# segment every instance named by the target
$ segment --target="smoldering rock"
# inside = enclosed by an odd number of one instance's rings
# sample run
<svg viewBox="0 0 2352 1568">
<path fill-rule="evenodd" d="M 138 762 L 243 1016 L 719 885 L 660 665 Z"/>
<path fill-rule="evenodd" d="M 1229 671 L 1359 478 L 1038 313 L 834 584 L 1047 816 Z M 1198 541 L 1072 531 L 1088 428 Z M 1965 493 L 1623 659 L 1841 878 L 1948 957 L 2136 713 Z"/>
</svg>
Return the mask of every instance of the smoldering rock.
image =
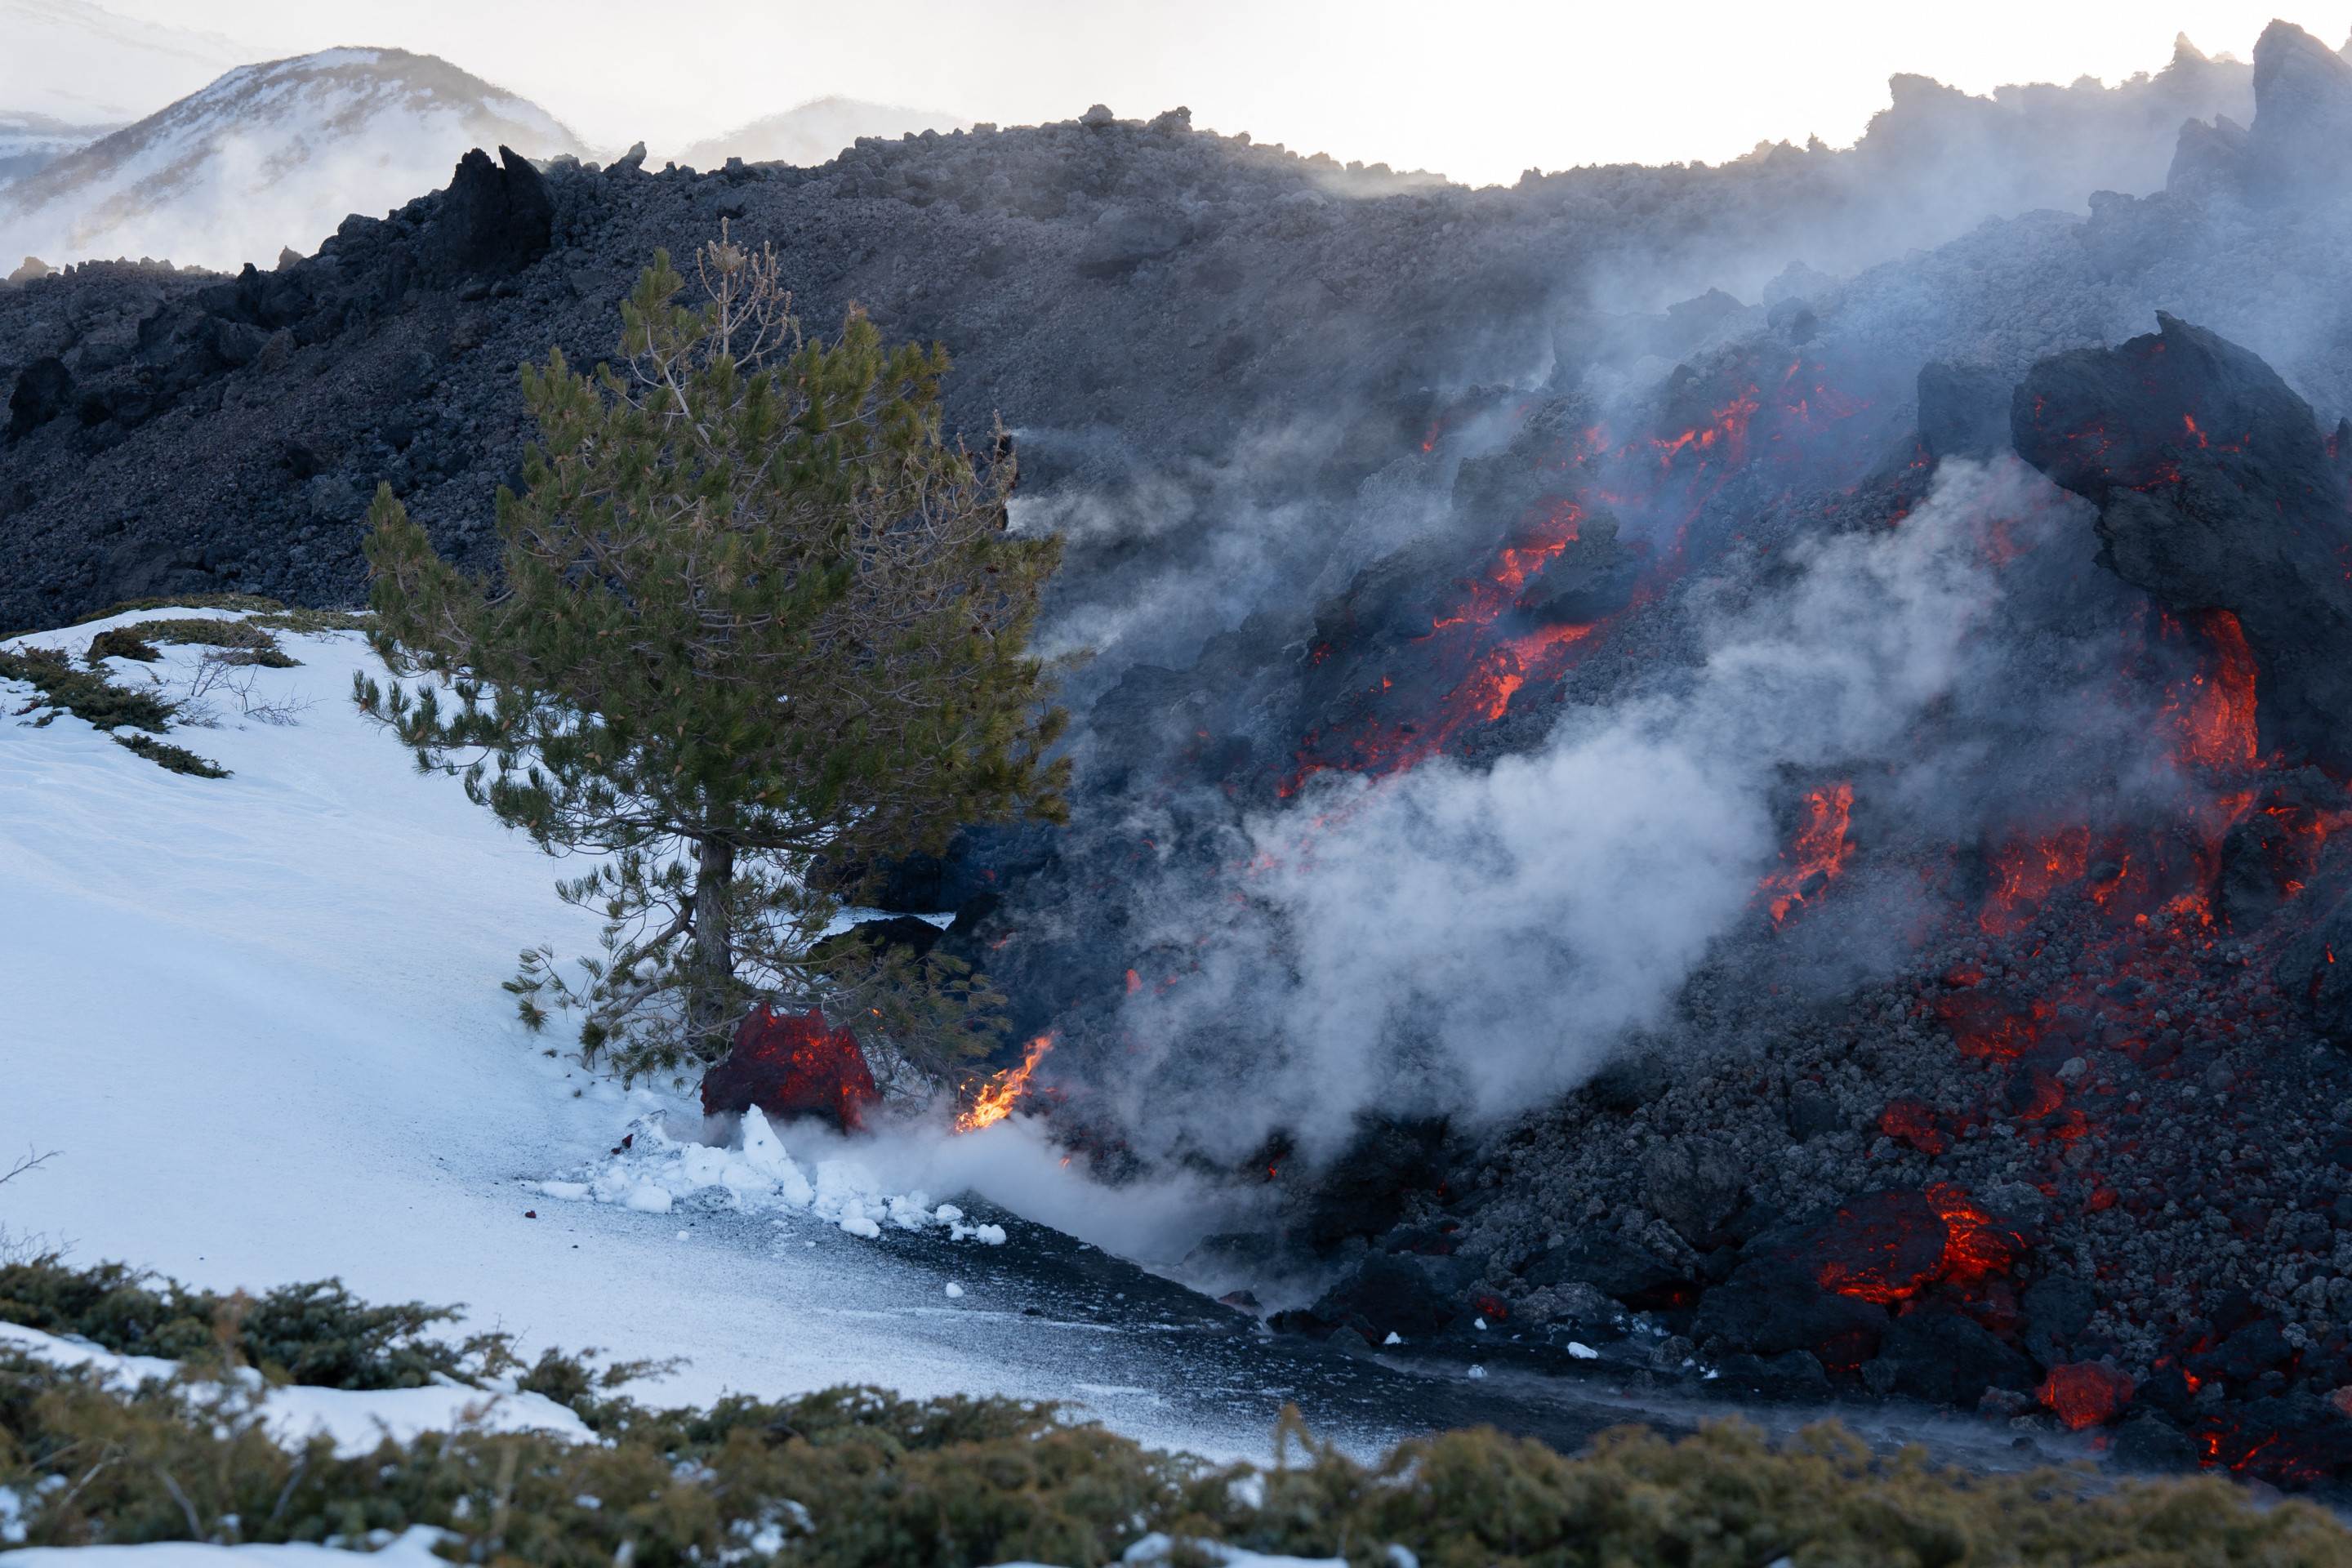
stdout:
<svg viewBox="0 0 2352 1568">
<path fill-rule="evenodd" d="M 2011 431 L 2020 455 L 2097 506 L 2102 563 L 2178 613 L 2233 616 L 2256 662 L 2262 744 L 2340 767 L 2352 763 L 2352 584 L 2347 584 L 2339 552 L 2352 541 L 2352 494 L 2325 447 L 2309 405 L 2256 355 L 2216 334 L 2158 311 L 2159 331 L 2110 349 L 2082 349 L 2042 361 L 2014 390 Z"/>
<path fill-rule="evenodd" d="M 1954 457 L 1985 461 L 2011 450 L 2010 414 L 2012 383 L 1992 367 L 1933 362 L 1921 368 L 1916 384 L 1920 440 L 1929 456 L 1938 460 Z"/>
</svg>

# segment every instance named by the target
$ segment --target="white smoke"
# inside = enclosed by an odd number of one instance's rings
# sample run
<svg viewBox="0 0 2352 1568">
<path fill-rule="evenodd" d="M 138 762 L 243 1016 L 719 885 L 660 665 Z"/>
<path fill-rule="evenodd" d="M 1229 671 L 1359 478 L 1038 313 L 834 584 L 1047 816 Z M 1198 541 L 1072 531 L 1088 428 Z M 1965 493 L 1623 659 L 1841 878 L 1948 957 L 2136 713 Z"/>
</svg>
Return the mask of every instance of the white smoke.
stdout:
<svg viewBox="0 0 2352 1568">
<path fill-rule="evenodd" d="M 1225 933 L 1182 984 L 1133 999 L 1127 1022 L 1139 1046 L 1131 1109 L 1224 1153 L 1279 1126 L 1314 1143 L 1341 1136 L 1354 1112 L 1366 1107 L 1500 1113 L 1571 1087 L 1596 1070 L 1628 1032 L 1657 1024 L 1711 946 L 1755 911 L 1755 889 L 1782 847 L 1769 803 L 1788 773 L 1814 777 L 1898 756 L 1921 713 L 1972 678 L 1972 637 L 1999 605 L 2000 587 L 1980 550 L 1984 520 L 2048 507 L 2048 488 L 2009 460 L 1993 468 L 1948 462 L 1928 500 L 1894 529 L 1812 540 L 1796 549 L 1790 585 L 1715 612 L 1705 664 L 1671 685 L 1607 709 L 1569 711 L 1547 749 L 1477 769 L 1440 759 L 1385 781 L 1344 780 L 1247 825 L 1250 870 L 1213 894 Z M 1201 910 L 1164 910 L 1165 930 L 1200 929 Z M 1232 1043 L 1204 1069 L 1196 1057 L 1218 1035 Z M 1215 1093 L 1165 1093 L 1174 1074 Z M 1266 943 L 1278 974 L 1244 949 Z M 1233 914 L 1236 890 L 1263 919 Z"/>
</svg>

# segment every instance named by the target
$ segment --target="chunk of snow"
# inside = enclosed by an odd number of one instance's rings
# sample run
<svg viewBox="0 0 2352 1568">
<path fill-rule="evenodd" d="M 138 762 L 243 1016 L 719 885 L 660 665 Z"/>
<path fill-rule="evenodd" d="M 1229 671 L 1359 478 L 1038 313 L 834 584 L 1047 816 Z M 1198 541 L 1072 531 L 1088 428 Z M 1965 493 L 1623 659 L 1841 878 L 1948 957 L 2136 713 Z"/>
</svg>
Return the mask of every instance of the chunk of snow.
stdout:
<svg viewBox="0 0 2352 1568">
<path fill-rule="evenodd" d="M 961 1207 L 934 1204 L 924 1190 L 891 1191 L 866 1159 L 851 1155 L 820 1158 L 806 1166 L 793 1156 L 773 1122 L 755 1106 L 741 1114 L 734 1138 L 724 1146 L 673 1135 L 663 1112 L 647 1113 L 632 1121 L 624 1143 L 570 1179 L 533 1183 L 538 1191 L 661 1214 L 690 1199 L 698 1208 L 714 1204 L 740 1213 L 804 1213 L 862 1238 L 877 1239 L 885 1226 L 912 1233 L 945 1226 L 950 1240 L 1002 1245 L 1006 1238 L 1001 1226 L 967 1226 Z"/>
<path fill-rule="evenodd" d="M 1404 1342 L 1398 1332 L 1391 1331 L 1386 1335 L 1382 1342 L 1384 1346 L 1397 1346 Z"/>
<path fill-rule="evenodd" d="M 668 1191 L 647 1183 L 631 1184 L 619 1199 L 625 1207 L 636 1211 L 653 1213 L 668 1213 L 673 1205 L 673 1198 Z"/>
<path fill-rule="evenodd" d="M 958 1283 L 949 1282 L 944 1287 L 944 1295 L 950 1299 L 960 1299 L 965 1294 L 962 1289 Z"/>
<path fill-rule="evenodd" d="M 447 1533 L 433 1526 L 416 1524 L 373 1552 L 364 1552 L 310 1543 L 220 1545 L 198 1542 L 167 1542 L 126 1545 L 30 1548 L 10 1552 L 9 1568 L 446 1568 L 432 1548 Z"/>
<path fill-rule="evenodd" d="M 1482 1315 L 1474 1319 L 1474 1324 L 1476 1329 L 1483 1331 L 1489 1328 L 1486 1321 Z"/>
<path fill-rule="evenodd" d="M 779 1201 L 793 1208 L 807 1207 L 814 1195 L 804 1174 L 792 1160 L 762 1111 L 755 1106 L 747 1110 L 742 1116 L 743 1160 L 752 1170 L 767 1177 L 774 1185 Z"/>
<path fill-rule="evenodd" d="M 1566 1347 L 1567 1353 L 1573 1359 L 1581 1360 L 1598 1359 L 1600 1352 L 1596 1350 L 1579 1342 L 1570 1341 Z"/>
<path fill-rule="evenodd" d="M 1472 1363 L 1467 1370 L 1467 1376 L 1475 1380 L 1484 1379 L 1487 1375 L 1486 1369 L 1480 1363 Z"/>
</svg>

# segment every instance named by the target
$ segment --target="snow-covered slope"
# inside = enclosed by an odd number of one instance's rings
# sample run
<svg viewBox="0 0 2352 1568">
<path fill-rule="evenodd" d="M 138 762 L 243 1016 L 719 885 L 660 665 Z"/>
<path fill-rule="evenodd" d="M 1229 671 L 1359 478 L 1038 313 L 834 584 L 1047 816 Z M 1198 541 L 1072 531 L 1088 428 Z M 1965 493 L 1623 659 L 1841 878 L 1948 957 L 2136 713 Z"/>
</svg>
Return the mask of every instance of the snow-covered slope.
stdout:
<svg viewBox="0 0 2352 1568">
<path fill-rule="evenodd" d="M 113 132 L 115 125 L 78 125 L 37 113 L 0 110 L 0 185 L 22 177 Z"/>
<path fill-rule="evenodd" d="M 286 246 L 308 253 L 353 211 L 375 216 L 446 182 L 456 161 L 469 148 L 506 145 L 535 158 L 581 151 L 572 134 L 545 111 L 434 57 L 391 49 L 348 48 L 235 68 L 195 93 L 0 189 L 0 256 L 35 255 L 55 267 L 85 258 L 146 256 L 229 270 L 248 261 L 268 268 Z"/>
<path fill-rule="evenodd" d="M 593 952 L 594 921 L 553 897 L 559 868 L 361 718 L 348 700 L 353 671 L 383 672 L 358 636 L 280 636 L 298 668 L 255 670 L 254 700 L 283 710 L 273 723 L 215 695 L 217 727 L 175 729 L 173 741 L 232 770 L 225 780 L 169 773 L 69 715 L 37 724 L 25 686 L 0 682 L 0 1169 L 26 1151 L 56 1157 L 0 1188 L 0 1230 L 68 1245 L 74 1260 L 121 1259 L 220 1289 L 339 1276 L 363 1298 L 470 1303 L 473 1321 L 548 1343 L 691 1362 L 659 1397 L 704 1400 L 730 1386 L 772 1396 L 847 1382 L 881 1384 L 917 1396 L 962 1391 L 1072 1399 L 1140 1436 L 1230 1454 L 1255 1450 L 1271 1426 L 1265 1400 L 1223 1429 L 1171 1413 L 1108 1325 L 1013 1277 L 1041 1233 L 973 1223 L 942 1204 L 973 1188 L 1057 1221 L 1095 1192 L 1015 1117 L 969 1138 L 921 1121 L 851 1143 L 795 1125 L 709 1130 L 689 1099 L 593 1077 L 562 1056 L 565 1035 L 525 1033 L 499 984 L 527 943 Z M 187 690 L 199 650 L 168 647 L 156 666 L 110 662 L 115 679 Z M 98 630 L 173 612 L 147 612 L 16 640 L 81 655 Z"/>
<path fill-rule="evenodd" d="M 123 123 L 154 111 L 261 52 L 225 36 L 125 17 L 87 0 L 0 0 L 0 113 L 38 115 L 74 124 Z"/>
<path fill-rule="evenodd" d="M 731 156 L 751 163 L 772 162 L 807 167 L 827 162 L 865 135 L 896 139 L 906 132 L 936 130 L 941 132 L 968 128 L 969 122 L 942 113 L 828 96 L 696 142 L 675 156 L 677 163 L 700 170 L 718 169 Z"/>
</svg>

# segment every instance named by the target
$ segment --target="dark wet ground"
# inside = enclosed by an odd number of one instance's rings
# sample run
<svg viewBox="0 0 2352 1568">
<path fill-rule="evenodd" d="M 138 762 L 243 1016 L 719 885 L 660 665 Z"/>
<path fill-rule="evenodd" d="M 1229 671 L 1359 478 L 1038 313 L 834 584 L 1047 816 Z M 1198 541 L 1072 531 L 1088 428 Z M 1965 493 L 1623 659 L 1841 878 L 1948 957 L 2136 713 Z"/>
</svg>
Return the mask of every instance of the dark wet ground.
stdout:
<svg viewBox="0 0 2352 1568">
<path fill-rule="evenodd" d="M 1475 1362 L 1458 1351 L 1397 1346 L 1372 1356 L 1351 1355 L 1310 1339 L 1269 1333 L 1255 1319 L 1088 1244 L 967 1197 L 956 1200 L 972 1215 L 1003 1223 L 1012 1238 L 1001 1248 L 951 1242 L 935 1233 L 887 1233 L 877 1244 L 810 1227 L 793 1234 L 830 1245 L 886 1249 L 898 1268 L 928 1279 L 906 1310 L 890 1314 L 900 1336 L 1035 1375 L 1022 1381 L 1057 1382 L 1076 1407 L 1123 1429 L 1213 1453 L 1263 1456 L 1283 1407 L 1296 1405 L 1312 1434 L 1365 1456 L 1413 1435 L 1484 1424 L 1573 1452 L 1607 1427 L 1640 1423 L 1671 1435 L 1732 1415 L 1780 1432 L 1834 1415 L 1875 1447 L 1920 1442 L 1939 1458 L 1980 1468 L 2001 1469 L 2099 1458 L 2091 1441 L 2059 1433 L 2017 1434 L 2001 1422 L 1879 1402 L 1832 1407 L 1739 1402 L 1706 1395 L 1705 1384 L 1659 1378 L 1639 1368 L 1601 1360 L 1567 1371 L 1531 1370 L 1526 1350 L 1498 1331 L 1493 1358 Z M 942 1293 L 951 1280 L 964 1292 L 950 1301 Z"/>
</svg>

